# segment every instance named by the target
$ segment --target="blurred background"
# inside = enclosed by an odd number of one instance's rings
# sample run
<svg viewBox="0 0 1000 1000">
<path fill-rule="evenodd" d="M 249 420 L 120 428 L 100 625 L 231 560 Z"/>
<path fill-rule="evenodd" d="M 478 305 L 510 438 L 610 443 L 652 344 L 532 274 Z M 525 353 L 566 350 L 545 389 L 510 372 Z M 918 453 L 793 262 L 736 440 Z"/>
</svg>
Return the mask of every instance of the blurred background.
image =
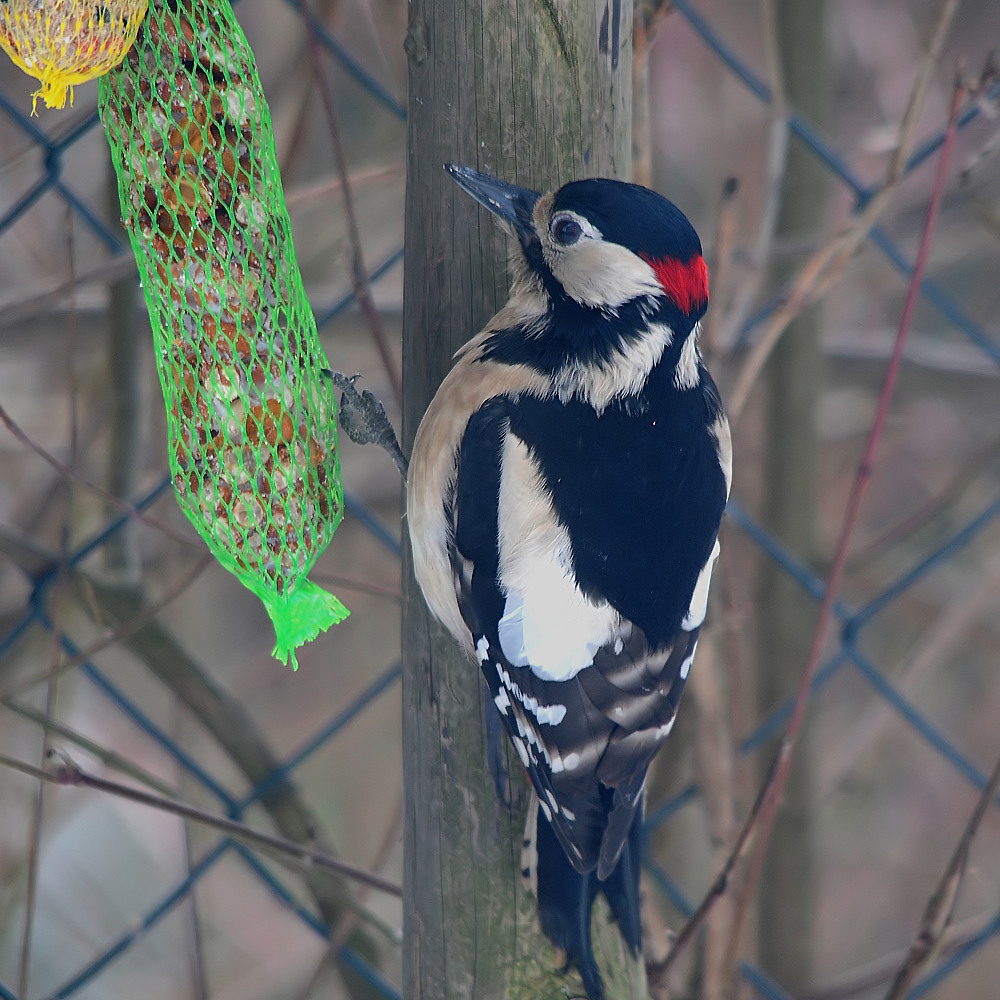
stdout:
<svg viewBox="0 0 1000 1000">
<path fill-rule="evenodd" d="M 299 651 L 297 674 L 271 659 L 272 630 L 260 603 L 212 561 L 177 508 L 166 482 L 165 422 L 147 317 L 119 215 L 106 140 L 96 117 L 96 84 L 77 87 L 74 107 L 29 117 L 34 82 L 0 58 L 0 755 L 42 767 L 51 745 L 88 772 L 325 848 L 398 884 L 402 881 L 399 650 L 401 483 L 385 452 L 341 439 L 348 514 L 313 576 L 351 607 L 351 618 Z M 996 81 L 966 101 L 895 397 L 857 529 L 782 811 L 735 949 L 728 946 L 743 875 L 670 981 L 671 997 L 883 997 L 1000 750 L 1000 186 Z M 965 0 L 955 11 L 908 138 L 911 152 L 874 229 L 819 303 L 798 315 L 734 414 L 736 475 L 710 629 L 677 730 L 651 781 L 647 897 L 660 946 L 702 897 L 755 796 L 803 671 L 825 577 L 885 374 L 927 211 L 956 74 L 977 78 L 1000 34 L 996 0 Z M 703 344 L 725 399 L 737 389 L 753 347 L 801 270 L 887 182 L 913 88 L 942 20 L 942 5 L 921 0 L 687 1 L 636 7 L 635 176 L 678 203 L 700 231 L 712 269 L 712 305 Z M 238 998 L 246 1000 L 398 996 L 401 902 L 390 894 L 332 883 L 275 851 L 259 852 L 202 824 L 92 789 L 49 786 L 4 764 L 0 768 L 0 999 Z M 325 0 L 311 4 L 315 47 L 299 4 L 244 0 L 235 9 L 255 53 L 271 113 L 299 263 L 332 367 L 363 378 L 398 425 L 399 407 L 385 350 L 398 368 L 401 317 L 407 12 L 402 0 Z M 1000 976 L 1000 820 L 992 808 L 977 831 L 949 932 L 914 996 L 995 997 Z M 368 274 L 384 350 L 355 299 L 358 274 Z M 348 170 L 340 174 L 316 68 L 326 81 Z M 332 959 L 328 929 L 351 950 Z"/>
</svg>

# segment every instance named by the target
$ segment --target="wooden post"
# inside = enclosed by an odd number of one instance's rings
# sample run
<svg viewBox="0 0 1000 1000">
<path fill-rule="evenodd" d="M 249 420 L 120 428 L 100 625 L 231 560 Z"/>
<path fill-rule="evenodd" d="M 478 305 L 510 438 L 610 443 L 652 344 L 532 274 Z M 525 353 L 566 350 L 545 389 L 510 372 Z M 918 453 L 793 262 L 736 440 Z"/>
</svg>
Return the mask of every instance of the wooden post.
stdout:
<svg viewBox="0 0 1000 1000">
<path fill-rule="evenodd" d="M 820 488 L 819 439 L 815 409 L 822 393 L 822 308 L 815 306 L 792 322 L 774 351 L 769 368 L 764 446 L 764 520 L 783 543 L 810 563 L 817 556 L 817 502 Z M 788 989 L 799 994 L 812 985 L 817 907 L 815 804 L 814 800 L 814 727 L 807 722 L 802 726 L 762 874 L 758 900 L 759 956 L 764 968 Z M 766 561 L 762 569 L 759 602 L 759 704 L 766 710 L 796 690 L 815 630 L 817 604 L 777 566 Z M 821 128 L 826 118 L 830 97 L 829 76 L 826 70 L 825 0 L 775 0 L 777 43 L 788 104 Z M 791 142 L 777 227 L 778 241 L 808 245 L 821 242 L 827 221 L 830 184 L 829 171 L 801 142 Z M 775 268 L 774 283 L 779 288 L 793 269 L 787 260 Z"/>
<path fill-rule="evenodd" d="M 476 333 L 507 296 L 507 247 L 494 222 L 456 187 L 442 167 L 446 161 L 470 166 L 542 191 L 581 176 L 630 176 L 632 2 L 623 0 L 410 0 L 408 33 L 409 99 L 404 306 L 404 447 L 409 450 L 419 419 L 459 346 Z M 557 973 L 557 956 L 534 921 L 535 905 L 519 875 L 525 804 L 511 813 L 499 804 L 484 765 L 483 704 L 479 666 L 463 657 L 450 637 L 430 618 L 407 565 L 404 569 L 403 657 L 404 663 L 405 898 L 403 995 L 409 1000 L 583 996 L 578 978 Z M 620 944 L 617 928 L 602 914 L 595 919 L 596 946 L 610 997 L 643 996 L 642 973 Z M 520 769 L 514 758 L 511 776 L 523 794 Z"/>
</svg>

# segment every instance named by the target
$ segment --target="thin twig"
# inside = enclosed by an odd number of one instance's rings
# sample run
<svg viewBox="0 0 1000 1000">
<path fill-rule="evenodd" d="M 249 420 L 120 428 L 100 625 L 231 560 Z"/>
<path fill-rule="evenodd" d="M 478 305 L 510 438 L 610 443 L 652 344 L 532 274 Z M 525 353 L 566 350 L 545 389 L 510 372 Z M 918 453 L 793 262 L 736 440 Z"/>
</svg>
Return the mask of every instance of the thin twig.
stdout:
<svg viewBox="0 0 1000 1000">
<path fill-rule="evenodd" d="M 90 788 L 198 822 L 254 845 L 264 847 L 295 859 L 304 865 L 327 870 L 386 894 L 401 897 L 403 891 L 395 883 L 349 864 L 325 852 L 281 837 L 255 830 L 242 823 L 207 812 L 185 802 L 156 795 L 90 774 L 74 763 L 66 753 L 53 751 L 49 758 L 58 761 L 52 771 L 0 754 L 0 765 L 46 782 L 61 785 Z"/>
<path fill-rule="evenodd" d="M 10 699 L 0 699 L 0 705 L 22 718 L 39 726 L 50 736 L 56 736 L 71 744 L 100 761 L 104 766 L 121 774 L 167 797 L 174 797 L 176 793 L 170 785 L 134 763 L 130 759 L 107 748 L 75 730 L 52 719 L 48 719 L 43 712 Z"/>
<path fill-rule="evenodd" d="M 19 994 L 27 997 L 34 935 L 39 862 L 45 811 L 45 785 L 38 784 L 31 816 L 27 857 L 27 882 L 18 974 Z M 75 363 L 78 330 L 76 302 L 74 297 L 69 319 L 63 359 L 66 386 L 68 465 L 71 470 L 77 465 L 79 447 L 79 423 L 78 419 L 79 385 Z M 74 518 L 74 493 L 71 480 L 65 479 L 60 491 L 64 499 L 57 574 L 52 589 L 53 618 L 58 629 L 65 612 L 65 592 L 69 569 L 70 540 Z M 53 669 L 60 657 L 59 632 L 55 631 L 51 638 L 50 675 L 45 688 L 43 715 L 49 723 L 54 719 L 58 689 Z M 75 235 L 72 210 L 67 206 L 65 213 L 66 243 L 70 280 L 75 278 Z M 46 760 L 51 750 L 48 729 L 42 729 L 41 760 Z"/>
<path fill-rule="evenodd" d="M 192 1000 L 208 1000 L 209 992 L 207 984 L 204 939 L 204 926 L 198 894 L 191 892 L 185 906 L 186 912 L 185 929 L 188 942 L 190 979 Z M 195 822 L 185 819 L 182 823 L 183 857 L 186 868 L 185 876 L 189 878 L 196 865 Z M 197 784 L 196 780 L 180 762 L 174 762 L 174 769 L 177 785 L 177 792 L 168 794 L 169 798 L 190 798 L 190 789 Z M 183 704 L 176 697 L 173 702 L 173 723 L 171 736 L 180 745 L 185 745 L 185 725 L 188 721 Z"/>
<path fill-rule="evenodd" d="M 127 641 L 157 617 L 159 613 L 185 592 L 213 561 L 212 553 L 206 553 L 168 589 L 158 601 L 149 605 L 136 615 L 76 654 L 51 666 L 46 672 L 20 679 L 0 693 L 1 702 L 37 684 L 45 682 L 91 659 L 98 653 L 118 643 Z M 60 634 L 59 629 L 53 629 L 56 636 Z"/>
<path fill-rule="evenodd" d="M 764 782 L 729 855 L 700 904 L 677 935 L 669 952 L 663 962 L 650 969 L 661 982 L 684 947 L 690 942 L 709 914 L 717 901 L 727 890 L 730 877 L 744 854 L 762 812 L 769 801 L 776 795 L 775 782 L 782 764 L 791 751 L 787 738 L 781 741 Z"/>
<path fill-rule="evenodd" d="M 370 890 L 362 886 L 356 892 L 356 902 L 359 909 L 345 912 L 331 933 L 326 952 L 300 996 L 298 1000 L 310 1000 L 320 985 L 324 972 L 344 945 L 360 919 L 362 914 L 360 909 L 365 903 Z M 396 797 L 395 809 L 370 865 L 370 870 L 374 873 L 380 873 L 388 862 L 402 834 L 403 817 L 403 805 L 402 794 Z"/>
<path fill-rule="evenodd" d="M 394 811 L 372 860 L 371 871 L 379 874 L 388 862 L 402 835 L 403 821 L 403 798 L 401 793 L 396 797 Z M 332 933 L 330 948 L 333 953 L 337 953 L 343 947 L 357 923 L 359 918 L 358 911 L 345 913 Z M 359 906 L 363 905 L 368 894 L 368 887 L 361 887 L 358 891 L 356 900 Z"/>
<path fill-rule="evenodd" d="M 734 296 L 731 304 L 721 322 L 720 339 L 722 345 L 730 346 L 742 328 L 763 282 L 773 250 L 788 159 L 789 138 L 787 102 L 779 50 L 776 12 L 773 0 L 764 0 L 761 7 L 762 35 L 771 97 L 765 175 L 766 185 L 755 245 L 751 253 L 750 272 Z"/>
<path fill-rule="evenodd" d="M 919 928 L 906 957 L 895 977 L 885 1000 L 902 1000 L 920 971 L 935 952 L 950 922 L 973 840 L 987 811 L 991 807 L 1000 786 L 1000 757 L 998 757 L 989 780 L 982 792 L 936 888 L 927 903 Z"/>
<path fill-rule="evenodd" d="M 330 95 L 322 65 L 322 54 L 312 14 L 305 0 L 297 0 L 309 37 L 309 50 L 317 85 L 327 118 L 337 170 L 342 180 L 343 204 L 352 254 L 354 290 L 357 301 L 365 317 L 398 405 L 402 406 L 402 380 L 397 361 L 389 345 L 377 310 L 371 297 L 369 275 L 365 264 L 361 240 L 350 183 L 350 174 L 342 143 L 334 106 Z"/>
<path fill-rule="evenodd" d="M 891 199 L 903 176 L 903 166 L 915 142 L 916 131 L 929 83 L 936 73 L 942 47 L 960 0 L 943 0 L 930 46 L 922 61 L 901 123 L 897 148 L 887 172 L 886 181 L 855 216 L 846 228 L 817 250 L 802 267 L 783 301 L 773 313 L 748 355 L 733 388 L 727 395 L 727 406 L 731 419 L 736 420 L 741 414 L 767 359 L 791 321 L 825 294 L 842 275 L 848 261 L 862 244 Z"/>
<path fill-rule="evenodd" d="M 302 154 L 309 131 L 310 121 L 309 117 L 312 79 L 311 67 L 306 67 L 305 72 L 296 74 L 296 84 L 301 86 L 301 94 L 296 94 L 297 107 L 288 116 L 294 120 L 288 131 L 288 139 L 285 149 L 279 152 L 280 177 L 290 176 L 297 165 Z M 339 3 L 322 0 L 312 0 L 311 6 L 315 9 L 315 16 L 323 23 L 329 23 L 330 16 L 337 17 L 339 10 Z M 300 52 L 298 44 L 291 63 L 298 70 L 303 66 L 303 57 L 307 54 L 310 41 L 308 33 Z M 286 193 L 286 207 L 291 208 Z"/>
<path fill-rule="evenodd" d="M 725 638 L 719 628 L 712 628 L 703 633 L 700 641 L 697 668 L 690 680 L 698 718 L 694 748 L 695 771 L 702 794 L 714 867 L 725 860 L 737 826 L 739 811 L 736 789 L 736 755 L 732 729 L 729 725 L 728 692 L 720 646 Z M 731 973 L 724 962 L 729 926 L 733 917 L 731 901 L 723 896 L 717 899 L 714 911 L 706 921 L 702 952 L 701 1000 L 721 1000 L 726 995 Z"/>
<path fill-rule="evenodd" d="M 316 203 L 324 203 L 331 195 L 343 190 L 344 180 L 338 175 L 332 175 L 289 190 L 286 194 L 286 206 L 290 212 L 302 211 L 310 208 Z M 352 190 L 367 186 L 382 185 L 386 182 L 400 180 L 404 176 L 405 168 L 402 163 L 356 169 L 350 173 L 348 183 Z"/>
<path fill-rule="evenodd" d="M 314 582 L 328 584 L 335 587 L 341 587 L 397 603 L 401 602 L 401 590 L 399 586 L 385 586 L 329 572 L 313 570 L 309 576 Z"/>
<path fill-rule="evenodd" d="M 23 921 L 18 970 L 18 992 L 20 996 L 27 996 L 35 922 L 39 862 L 45 809 L 45 785 L 40 783 L 37 787 L 29 822 L 28 846 L 26 862 L 27 872 Z M 53 720 L 56 702 L 56 681 L 49 678 L 45 691 L 43 717 L 48 723 Z M 61 617 L 62 605 L 61 594 L 64 584 L 64 563 L 56 583 L 56 615 Z M 42 728 L 41 759 L 45 760 L 50 752 L 49 733 L 47 728 Z M 50 662 L 55 663 L 59 656 L 58 639 L 54 636 L 51 645 Z"/>
<path fill-rule="evenodd" d="M 743 896 L 744 901 L 749 899 L 762 869 L 782 791 L 787 779 L 791 757 L 804 716 L 809 692 L 826 636 L 845 563 L 848 549 L 858 518 L 862 501 L 873 473 L 875 453 L 885 425 L 917 296 L 929 253 L 934 227 L 956 134 L 958 115 L 966 92 L 962 83 L 956 83 L 953 92 L 949 119 L 920 245 L 903 309 L 893 354 L 885 376 L 876 412 L 847 505 L 807 660 L 798 689 L 790 721 L 784 740 L 786 747 L 773 782 L 774 788 L 760 814 L 760 828 L 755 844 Z M 742 920 L 737 920 L 732 927 L 731 948 L 735 949 L 741 929 Z"/>
<path fill-rule="evenodd" d="M 649 187 L 652 183 L 652 138 L 649 90 L 649 56 L 659 24 L 675 8 L 670 0 L 636 0 L 633 13 L 632 70 L 633 91 L 632 114 L 632 182 Z"/>
<path fill-rule="evenodd" d="M 798 1000 L 850 1000 L 854 997 L 871 995 L 871 989 L 890 981 L 907 953 L 907 949 L 898 949 L 841 975 L 836 981 L 826 985 L 809 989 Z M 962 949 L 971 942 L 982 937 L 983 933 L 995 924 L 996 914 L 991 912 L 987 915 L 970 918 L 948 928 L 938 952 L 941 957 L 949 956 Z"/>
<path fill-rule="evenodd" d="M 862 567 L 889 549 L 894 548 L 942 514 L 959 499 L 984 471 L 992 466 L 994 460 L 1000 453 L 1000 433 L 975 450 L 942 488 L 919 507 L 901 521 L 894 524 L 885 531 L 854 552 L 848 560 L 848 568 L 854 570 Z"/>
<path fill-rule="evenodd" d="M 185 546 L 201 548 L 203 544 L 196 536 L 180 530 L 143 512 L 77 473 L 35 442 L 30 437 L 9 414 L 4 407 L 0 404 L 0 420 L 15 438 L 49 465 L 66 480 L 80 484 L 108 503 L 111 507 L 140 521 Z"/>
<path fill-rule="evenodd" d="M 73 277 L 40 292 L 31 292 L 23 297 L 0 300 L 0 329 L 8 328 L 53 307 L 82 287 L 97 284 L 101 285 L 136 275 L 137 269 L 133 254 L 128 252 L 81 271 Z"/>
<path fill-rule="evenodd" d="M 953 597 L 922 633 L 908 662 L 893 672 L 894 686 L 901 694 L 912 693 L 915 687 L 936 670 L 944 666 L 957 647 L 966 641 L 978 618 L 995 605 L 1000 588 L 1000 553 L 996 553 L 986 566 L 981 576 L 971 578 L 968 586 L 956 590 Z M 884 730 L 898 715 L 889 702 L 880 699 L 861 715 L 844 735 L 836 752 L 825 756 L 818 780 L 820 800 L 831 794 L 852 771 L 858 760 L 866 754 Z"/>
<path fill-rule="evenodd" d="M 889 181 L 894 182 L 902 178 L 906 163 L 915 141 L 917 128 L 927 95 L 936 75 L 936 69 L 955 14 L 961 0 L 943 0 L 930 42 L 911 92 L 899 129 L 899 139 L 889 169 Z"/>
<path fill-rule="evenodd" d="M 729 177 L 723 185 L 716 225 L 711 272 L 712 295 L 716 301 L 723 302 L 728 298 L 737 230 L 737 216 L 739 181 L 737 177 Z M 721 309 L 709 309 L 702 322 L 700 346 L 705 361 L 710 364 L 719 352 L 720 342 Z"/>
<path fill-rule="evenodd" d="M 0 330 L 7 329 L 32 317 L 53 309 L 76 290 L 94 285 L 102 286 L 137 277 L 137 270 L 134 254 L 127 252 L 80 271 L 73 277 L 59 282 L 40 291 L 31 291 L 26 294 L 20 289 L 12 296 L 0 298 Z M 330 177 L 286 190 L 285 195 L 286 206 L 291 213 L 307 210 L 314 203 L 341 189 L 343 181 L 339 177 Z M 388 166 L 363 168 L 350 173 L 351 183 L 355 188 L 395 179 L 405 170 L 401 164 Z"/>
</svg>

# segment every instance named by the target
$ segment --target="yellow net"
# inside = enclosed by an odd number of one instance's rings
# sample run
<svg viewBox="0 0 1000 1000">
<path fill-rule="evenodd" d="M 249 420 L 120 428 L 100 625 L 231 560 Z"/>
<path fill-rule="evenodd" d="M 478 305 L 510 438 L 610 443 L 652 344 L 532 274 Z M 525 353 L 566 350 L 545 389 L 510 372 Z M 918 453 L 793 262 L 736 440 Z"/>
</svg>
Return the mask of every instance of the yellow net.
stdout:
<svg viewBox="0 0 1000 1000">
<path fill-rule="evenodd" d="M 147 11 L 147 0 L 9 0 L 0 0 L 0 44 L 20 69 L 41 81 L 42 87 L 33 94 L 32 114 L 40 96 L 48 108 L 64 108 L 68 91 L 72 105 L 74 86 L 103 75 L 120 63 L 134 42 L 139 26 Z"/>
</svg>

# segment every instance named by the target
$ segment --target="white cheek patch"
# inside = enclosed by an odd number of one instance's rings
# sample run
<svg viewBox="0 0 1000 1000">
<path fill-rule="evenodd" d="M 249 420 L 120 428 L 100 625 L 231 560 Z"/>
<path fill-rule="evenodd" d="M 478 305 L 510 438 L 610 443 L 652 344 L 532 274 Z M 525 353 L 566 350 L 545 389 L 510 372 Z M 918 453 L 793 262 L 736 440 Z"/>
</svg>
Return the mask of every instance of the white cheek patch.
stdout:
<svg viewBox="0 0 1000 1000">
<path fill-rule="evenodd" d="M 597 308 L 612 310 L 634 300 L 646 297 L 662 297 L 663 288 L 652 267 L 644 260 L 631 251 L 615 243 L 585 237 L 566 251 L 543 243 L 543 255 L 548 266 L 569 296 L 582 304 Z"/>
<path fill-rule="evenodd" d="M 681 627 L 686 631 L 691 631 L 701 626 L 706 616 L 708 596 L 713 571 L 720 552 L 719 542 L 717 538 L 715 544 L 708 560 L 702 569 L 697 580 L 688 611 L 681 623 Z"/>
</svg>

